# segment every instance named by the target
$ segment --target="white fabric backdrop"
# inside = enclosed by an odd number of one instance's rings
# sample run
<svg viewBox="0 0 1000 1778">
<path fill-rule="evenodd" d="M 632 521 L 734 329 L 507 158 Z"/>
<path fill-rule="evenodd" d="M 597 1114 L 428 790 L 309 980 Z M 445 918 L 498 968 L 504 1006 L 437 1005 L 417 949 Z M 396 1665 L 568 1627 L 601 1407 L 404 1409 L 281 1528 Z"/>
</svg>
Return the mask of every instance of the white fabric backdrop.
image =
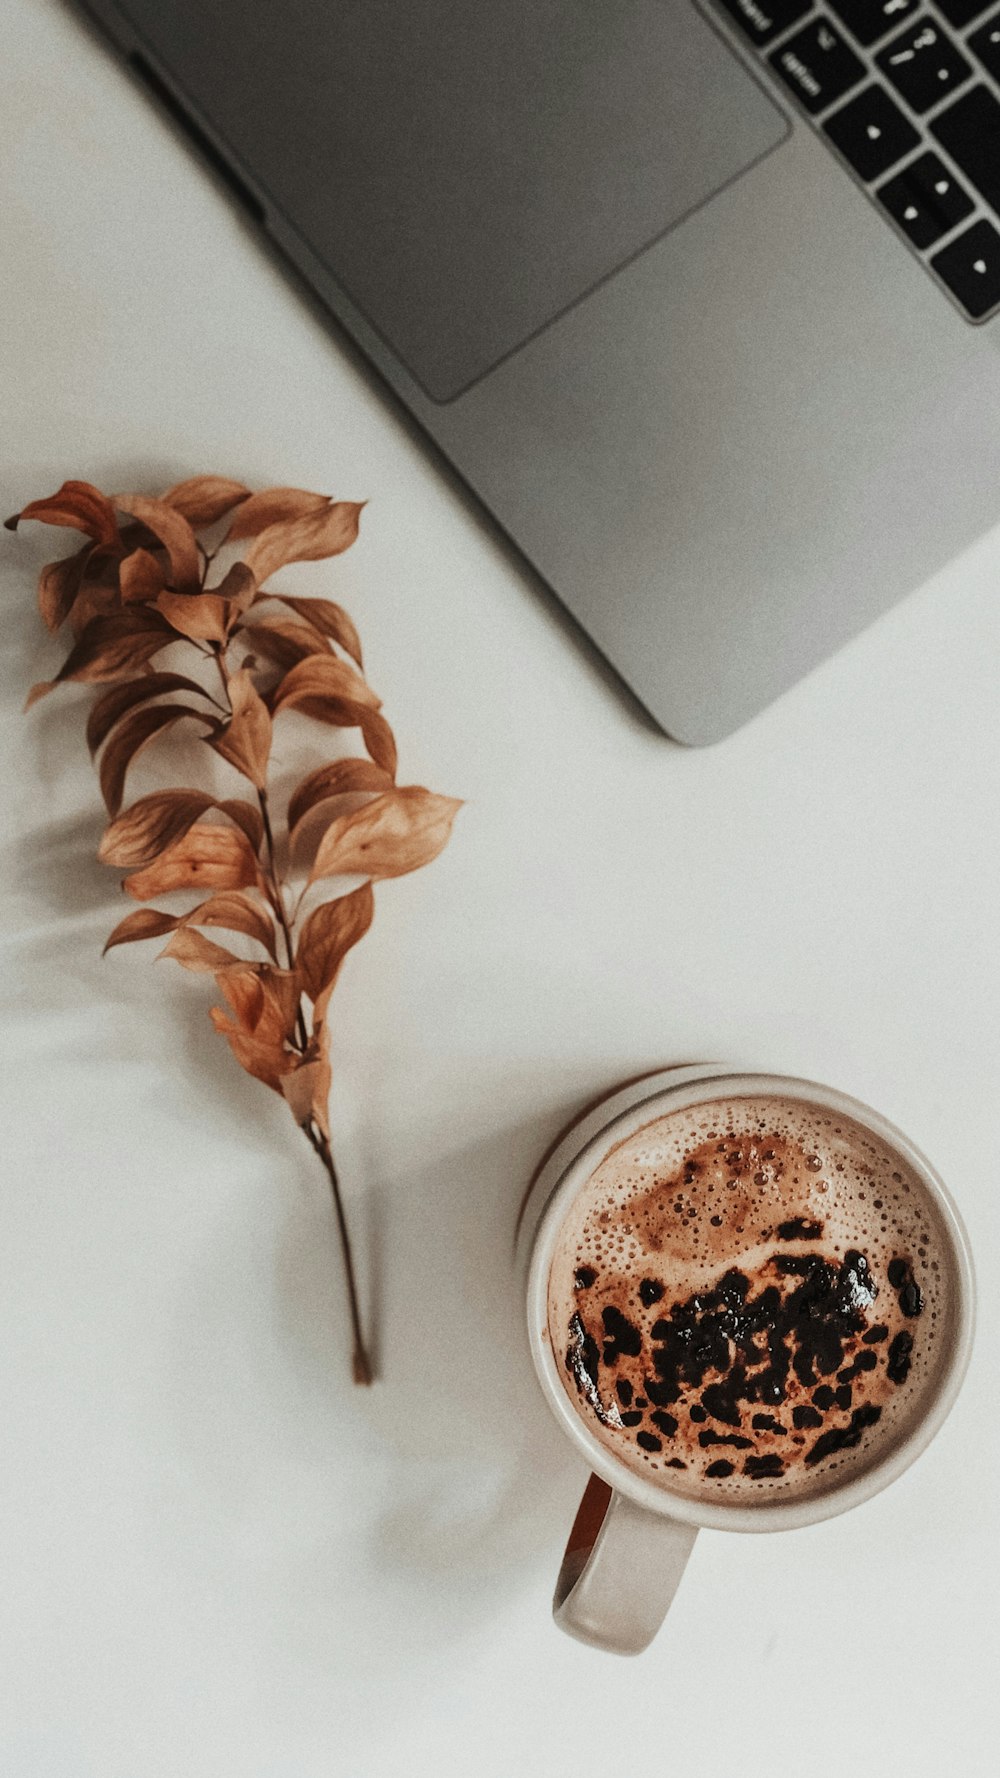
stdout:
<svg viewBox="0 0 1000 1778">
<path fill-rule="evenodd" d="M 400 738 L 402 777 L 467 798 L 450 850 L 426 872 L 379 889 L 376 923 L 337 990 L 335 1130 L 384 1377 L 367 1395 L 347 1381 L 345 1313 L 324 1181 L 277 1101 L 240 1075 L 208 1024 L 203 984 L 134 950 L 99 956 L 120 907 L 113 876 L 93 861 L 102 822 L 74 691 L 19 714 L 25 688 L 58 658 L 34 613 L 33 580 L 55 534 L 28 531 L 1 549 L 3 778 L 2 1169 L 0 1196 L 0 1771 L 24 1778 L 396 1778 L 472 1770 L 481 1778 L 670 1770 L 674 1778 L 761 1777 L 795 1756 L 820 1778 L 859 1762 L 886 1773 L 993 1772 L 1000 1441 L 994 1409 L 1000 1029 L 997 664 L 1000 533 L 986 540 L 735 739 L 698 754 L 665 744 L 639 721 L 76 17 L 55 0 L 10 0 L 0 73 L 5 511 L 75 475 L 152 492 L 201 469 L 370 499 L 359 544 L 342 562 L 288 571 L 298 590 L 340 598 L 361 625 L 371 675 Z M 936 1445 L 900 1483 L 854 1515 L 777 1539 L 702 1535 L 666 1630 L 640 1663 L 620 1663 L 561 1639 L 548 1620 L 550 1586 L 584 1473 L 544 1408 L 530 1374 L 508 1267 L 513 1212 L 534 1159 L 576 1104 L 624 1074 L 687 1055 L 731 1056 L 822 1078 L 877 1105 L 928 1150 L 968 1218 L 985 1288 L 977 1350 L 964 1395 Z"/>
</svg>

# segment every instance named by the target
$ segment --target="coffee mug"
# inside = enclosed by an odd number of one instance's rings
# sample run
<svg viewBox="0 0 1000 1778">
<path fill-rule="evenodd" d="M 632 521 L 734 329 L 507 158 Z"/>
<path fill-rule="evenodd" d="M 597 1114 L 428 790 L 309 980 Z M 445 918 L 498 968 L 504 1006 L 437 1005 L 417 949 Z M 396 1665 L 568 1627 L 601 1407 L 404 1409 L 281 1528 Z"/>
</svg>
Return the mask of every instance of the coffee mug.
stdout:
<svg viewBox="0 0 1000 1778">
<path fill-rule="evenodd" d="M 960 1388 L 972 1343 L 975 1287 L 967 1236 L 955 1206 L 933 1167 L 905 1136 L 868 1106 L 814 1082 L 699 1063 L 670 1068 L 622 1086 L 581 1116 L 542 1160 L 523 1208 L 518 1240 L 526 1288 L 529 1341 L 541 1388 L 562 1429 L 593 1470 L 562 1559 L 552 1610 L 560 1627 L 583 1642 L 622 1654 L 647 1647 L 665 1617 L 700 1526 L 746 1532 L 799 1528 L 858 1506 L 898 1477 L 935 1436 Z M 868 1233 L 867 1254 L 856 1243 L 859 1222 Z"/>
</svg>

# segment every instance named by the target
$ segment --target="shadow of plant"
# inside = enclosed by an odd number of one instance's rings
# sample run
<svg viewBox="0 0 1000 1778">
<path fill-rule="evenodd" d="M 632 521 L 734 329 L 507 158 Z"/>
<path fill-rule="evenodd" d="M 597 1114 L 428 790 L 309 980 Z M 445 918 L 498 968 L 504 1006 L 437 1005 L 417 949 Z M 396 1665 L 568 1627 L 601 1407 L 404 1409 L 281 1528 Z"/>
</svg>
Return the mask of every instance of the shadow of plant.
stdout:
<svg viewBox="0 0 1000 1778">
<path fill-rule="evenodd" d="M 489 1617 L 550 1556 L 553 1577 L 581 1467 L 545 1407 L 532 1374 L 511 1241 L 526 1181 L 548 1141 L 604 1078 L 560 1081 L 549 1060 L 503 1065 L 439 1057 L 443 1089 L 428 1109 L 397 1104 L 378 1051 L 347 1074 L 354 1123 L 332 1120 L 345 1163 L 368 1326 L 377 1329 L 378 1386 L 365 1392 L 351 1384 L 342 1278 L 328 1183 L 276 1096 L 241 1074 L 207 1018 L 212 986 L 128 958 L 101 959 L 101 947 L 121 908 L 114 877 L 95 858 L 105 820 L 81 733 L 82 695 L 71 689 L 46 698 L 28 717 L 25 746 L 34 763 L 21 792 L 43 806 L 28 810 L 14 871 L 24 975 L 32 981 L 32 1014 L 74 1013 L 52 1042 L 75 1044 L 84 1019 L 91 1068 L 153 1057 L 180 1077 L 192 1128 L 207 1120 L 233 1150 L 224 1185 L 239 1191 L 241 1154 L 247 1158 L 254 1208 L 269 1220 L 261 1233 L 244 1216 L 232 1242 L 264 1307 L 242 1346 L 234 1335 L 233 1298 L 220 1300 L 219 1266 L 231 1260 L 229 1226 L 190 1260 L 175 1326 L 165 1328 L 162 1365 L 150 1381 L 159 1393 L 165 1456 L 230 1526 L 279 1524 L 279 1506 L 254 1492 L 260 1437 L 279 1443 L 292 1495 L 312 1503 L 293 1539 L 281 1543 L 276 1588 L 284 1597 L 328 1587 L 338 1531 L 329 1521 L 327 1485 L 357 1472 L 371 1490 L 362 1530 L 366 1568 L 400 1608 L 391 1628 L 373 1618 L 358 1637 L 398 1637 L 414 1660 L 435 1658 L 440 1642 Z M 49 671 L 33 600 L 25 593 L 6 640 L 12 688 Z M 133 465 L 110 485 L 164 485 L 170 475 Z M 413 1622 L 427 1625 L 420 1648 L 412 1649 Z"/>
<path fill-rule="evenodd" d="M 527 1106 L 522 1115 L 499 1115 L 490 1095 L 472 1085 L 460 1135 L 441 1113 L 406 1141 L 404 1119 L 388 1130 L 377 1109 L 381 1090 L 373 1082 L 372 1107 L 343 1143 L 363 1296 L 376 1310 L 381 1360 L 375 1388 L 358 1391 L 349 1379 L 346 1317 L 331 1206 L 321 1172 L 302 1166 L 301 1189 L 285 1189 L 265 1241 L 268 1296 L 249 1351 L 233 1352 L 222 1328 L 213 1333 L 214 1262 L 191 1278 L 191 1293 L 171 1345 L 175 1445 L 200 1499 L 239 1505 L 259 1539 L 277 1507 L 255 1484 L 256 1434 L 282 1451 L 296 1529 L 275 1522 L 275 1610 L 286 1599 L 311 1600 L 316 1611 L 345 1585 L 344 1512 L 357 1488 L 364 1502 L 349 1584 L 371 1585 L 372 1615 L 352 1620 L 351 1639 L 381 1664 L 395 1640 L 410 1665 L 439 1659 L 442 1644 L 487 1620 L 526 1587 L 552 1584 L 582 1478 L 581 1465 L 550 1416 L 535 1382 L 526 1336 L 523 1299 L 513 1263 L 512 1238 L 520 1197 L 539 1153 L 587 1095 L 548 1081 L 539 1102 L 540 1071 L 518 1066 L 504 1081 L 503 1101 Z M 212 1354 L 222 1368 L 207 1397 L 184 1389 L 183 1381 Z M 260 1405 L 252 1422 L 238 1403 L 251 1381 Z M 285 1146 L 281 1168 L 290 1184 L 294 1152 Z M 273 1456 L 267 1454 L 262 1474 L 273 1475 Z"/>
</svg>

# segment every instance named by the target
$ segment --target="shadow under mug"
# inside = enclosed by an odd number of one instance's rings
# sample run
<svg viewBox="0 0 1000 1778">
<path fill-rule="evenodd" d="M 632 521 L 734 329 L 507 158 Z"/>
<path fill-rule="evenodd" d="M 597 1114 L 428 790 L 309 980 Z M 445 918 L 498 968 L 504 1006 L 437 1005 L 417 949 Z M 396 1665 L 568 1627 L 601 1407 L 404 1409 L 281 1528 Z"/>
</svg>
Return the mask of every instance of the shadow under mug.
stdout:
<svg viewBox="0 0 1000 1778">
<path fill-rule="evenodd" d="M 584 1112 L 544 1156 L 523 1207 L 517 1247 L 526 1283 L 529 1342 L 542 1391 L 561 1426 L 593 1470 L 569 1537 L 553 1599 L 554 1620 L 568 1633 L 595 1646 L 623 1654 L 640 1653 L 662 1625 L 700 1527 L 751 1532 L 793 1529 L 837 1515 L 868 1499 L 898 1477 L 930 1442 L 955 1400 L 967 1366 L 973 1337 L 975 1284 L 967 1235 L 956 1207 L 933 1167 L 903 1134 L 865 1104 L 817 1083 L 717 1064 L 678 1065 L 627 1083 Z M 575 1407 L 560 1375 L 547 1324 L 549 1272 L 558 1236 L 570 1204 L 610 1150 L 658 1117 L 712 1100 L 748 1096 L 799 1100 L 848 1117 L 901 1157 L 925 1190 L 949 1275 L 949 1307 L 937 1369 L 912 1425 L 868 1467 L 808 1497 L 748 1505 L 685 1496 L 631 1471 L 601 1443 Z"/>
</svg>

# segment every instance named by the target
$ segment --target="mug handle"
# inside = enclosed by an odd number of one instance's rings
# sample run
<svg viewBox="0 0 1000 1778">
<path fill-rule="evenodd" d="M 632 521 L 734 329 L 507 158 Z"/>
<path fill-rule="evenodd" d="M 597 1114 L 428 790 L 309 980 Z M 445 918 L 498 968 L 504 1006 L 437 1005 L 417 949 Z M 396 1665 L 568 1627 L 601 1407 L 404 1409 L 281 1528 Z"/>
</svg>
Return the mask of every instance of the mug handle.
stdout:
<svg viewBox="0 0 1000 1778">
<path fill-rule="evenodd" d="M 553 1602 L 553 1616 L 560 1628 L 581 1641 L 612 1652 L 637 1655 L 649 1645 L 663 1621 L 677 1589 L 697 1533 L 698 1528 L 647 1510 L 593 1474 L 584 1492 L 565 1550 Z"/>
</svg>

